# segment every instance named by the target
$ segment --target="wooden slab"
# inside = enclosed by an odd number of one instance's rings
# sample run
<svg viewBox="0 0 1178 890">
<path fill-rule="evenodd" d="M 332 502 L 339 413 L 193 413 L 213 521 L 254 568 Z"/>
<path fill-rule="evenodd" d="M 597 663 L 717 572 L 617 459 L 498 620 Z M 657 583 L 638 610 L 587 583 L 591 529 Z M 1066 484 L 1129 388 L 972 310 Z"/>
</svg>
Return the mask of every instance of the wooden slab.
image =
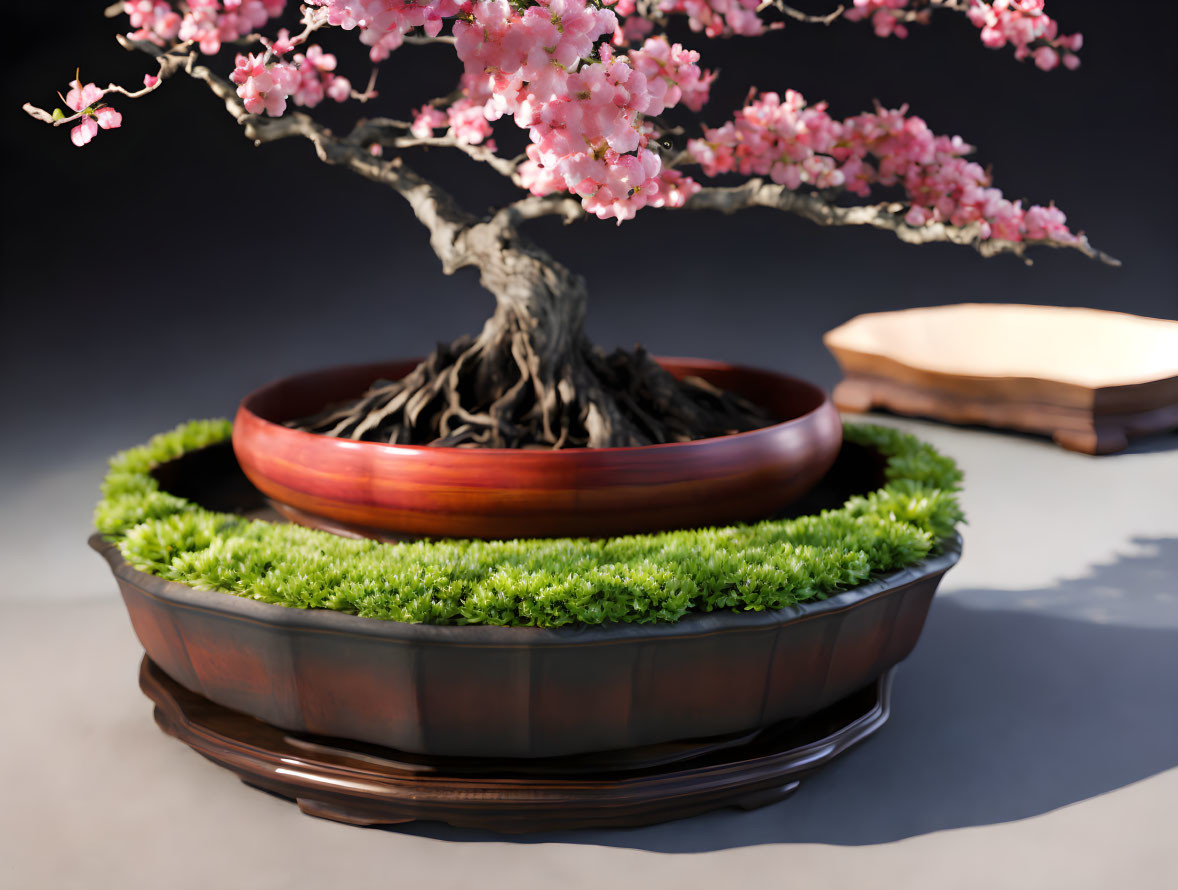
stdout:
<svg viewBox="0 0 1178 890">
<path fill-rule="evenodd" d="M 846 377 L 834 390 L 834 402 L 843 411 L 863 412 L 878 407 L 902 414 L 1048 434 L 1064 448 L 1093 455 L 1125 449 L 1131 437 L 1178 428 L 1178 322 L 1099 310 L 1025 305 L 961 304 L 861 315 L 825 334 L 824 341 L 838 361 Z"/>
</svg>

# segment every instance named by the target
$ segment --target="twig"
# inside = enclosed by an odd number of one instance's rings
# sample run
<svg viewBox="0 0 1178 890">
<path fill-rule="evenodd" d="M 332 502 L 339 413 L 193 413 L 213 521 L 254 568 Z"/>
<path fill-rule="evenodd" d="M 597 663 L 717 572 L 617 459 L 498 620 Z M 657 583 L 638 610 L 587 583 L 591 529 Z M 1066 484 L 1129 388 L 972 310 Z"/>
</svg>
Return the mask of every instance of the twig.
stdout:
<svg viewBox="0 0 1178 890">
<path fill-rule="evenodd" d="M 542 197 L 530 195 L 504 207 L 493 216 L 491 221 L 492 225 L 497 225 L 513 228 L 521 222 L 551 216 L 560 216 L 566 225 L 585 217 L 585 212 L 580 202 L 569 195 L 554 194 Z"/>
<path fill-rule="evenodd" d="M 788 17 L 801 22 L 826 25 L 828 26 L 842 16 L 846 8 L 841 4 L 833 11 L 825 15 L 814 15 L 808 14 L 788 5 L 782 0 L 764 0 L 757 8 L 758 12 L 771 7 L 775 8 Z"/>
<path fill-rule="evenodd" d="M 365 145 L 377 144 L 400 149 L 417 147 L 457 149 L 475 160 L 486 164 L 497 173 L 515 181 L 518 167 L 522 157 L 508 159 L 500 156 L 484 145 L 465 142 L 452 135 L 420 137 L 403 134 L 412 127 L 410 123 L 384 118 L 359 121 L 350 138 Z"/>
<path fill-rule="evenodd" d="M 453 46 L 456 42 L 454 36 L 440 35 L 432 37 L 425 35 L 406 35 L 402 38 L 404 43 L 412 45 L 427 45 L 440 44 Z"/>
<path fill-rule="evenodd" d="M 379 71 L 378 67 L 374 66 L 371 72 L 368 84 L 363 92 L 358 92 L 354 89 L 350 91 L 350 98 L 361 103 L 365 103 L 372 99 L 377 97 L 378 93 L 376 92 L 375 87 Z"/>
<path fill-rule="evenodd" d="M 85 110 L 77 111 L 68 116 L 56 117 L 51 113 L 30 103 L 25 103 L 21 109 L 35 119 L 55 127 L 71 123 L 88 115 Z M 118 94 L 128 98 L 135 99 L 141 98 L 158 89 L 165 78 L 164 71 L 164 62 L 160 61 L 160 73 L 155 82 L 138 90 L 129 90 L 117 84 L 111 83 L 100 91 L 103 98 L 110 93 Z M 77 89 L 81 90 L 82 85 L 79 80 Z"/>
</svg>

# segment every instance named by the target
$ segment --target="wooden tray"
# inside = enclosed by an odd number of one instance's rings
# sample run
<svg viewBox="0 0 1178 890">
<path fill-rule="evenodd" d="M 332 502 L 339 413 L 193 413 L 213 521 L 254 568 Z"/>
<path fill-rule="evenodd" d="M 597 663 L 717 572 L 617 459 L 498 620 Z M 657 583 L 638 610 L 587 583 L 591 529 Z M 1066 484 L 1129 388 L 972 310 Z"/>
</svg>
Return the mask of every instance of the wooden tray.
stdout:
<svg viewBox="0 0 1178 890">
<path fill-rule="evenodd" d="M 455 826 L 509 833 L 652 824 L 727 807 L 752 809 L 780 801 L 797 788 L 800 780 L 877 731 L 889 717 L 891 673 L 809 717 L 785 722 L 751 734 L 575 757 L 523 760 L 428 757 L 339 739 L 291 733 L 215 704 L 181 687 L 145 656 L 140 671 L 140 687 L 154 703 L 157 725 L 208 759 L 236 773 L 245 783 L 293 800 L 307 814 L 356 825 L 384 825 L 437 820 Z"/>
<path fill-rule="evenodd" d="M 861 412 L 877 407 L 903 414 L 1049 434 L 1063 448 L 1091 454 L 1111 453 L 1126 448 L 1130 437 L 1178 428 L 1178 322 L 1098 310 L 1025 305 L 961 304 L 861 315 L 827 333 L 823 339 L 846 375 L 832 396 L 842 411 Z"/>
</svg>

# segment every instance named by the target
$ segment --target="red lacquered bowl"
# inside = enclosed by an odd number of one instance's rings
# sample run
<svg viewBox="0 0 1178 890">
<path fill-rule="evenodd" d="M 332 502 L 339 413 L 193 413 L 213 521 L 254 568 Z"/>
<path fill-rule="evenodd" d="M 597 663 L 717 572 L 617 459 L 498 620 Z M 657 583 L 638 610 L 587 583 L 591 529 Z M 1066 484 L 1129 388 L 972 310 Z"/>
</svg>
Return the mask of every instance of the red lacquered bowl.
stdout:
<svg viewBox="0 0 1178 890">
<path fill-rule="evenodd" d="M 772 515 L 813 488 L 832 465 L 841 446 L 841 422 L 837 411 L 820 387 L 785 375 L 699 359 L 659 358 L 658 362 L 677 377 L 695 375 L 757 403 L 781 421 L 766 428 L 722 437 L 679 443 L 621 448 L 545 451 L 392 445 L 333 438 L 287 428 L 283 423 L 361 394 L 376 378 L 398 379 L 416 367 L 417 360 L 344 366 L 287 377 L 258 389 L 242 401 L 234 422 L 233 448 L 246 476 L 292 521 L 341 533 L 385 538 L 410 535 L 491 538 L 613 535 L 751 521 Z"/>
</svg>

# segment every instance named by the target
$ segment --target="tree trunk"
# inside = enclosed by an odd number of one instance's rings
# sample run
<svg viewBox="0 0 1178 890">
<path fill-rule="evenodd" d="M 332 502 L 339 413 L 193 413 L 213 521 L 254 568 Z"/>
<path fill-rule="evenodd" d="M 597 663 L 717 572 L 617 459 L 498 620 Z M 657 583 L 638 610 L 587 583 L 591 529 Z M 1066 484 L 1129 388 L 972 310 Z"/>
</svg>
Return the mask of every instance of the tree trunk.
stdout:
<svg viewBox="0 0 1178 890">
<path fill-rule="evenodd" d="M 704 438 L 763 426 L 771 421 L 753 405 L 696 379 L 677 381 L 639 349 L 606 355 L 589 343 L 583 332 L 587 295 L 585 282 L 537 246 L 519 236 L 515 229 L 483 222 L 465 231 L 463 244 L 481 270 L 481 283 L 496 297 L 496 309 L 476 338 L 465 337 L 442 346 L 401 381 L 377 381 L 362 398 L 293 423 L 299 428 L 339 437 L 404 444 L 541 448 L 629 446 Z"/>
</svg>

